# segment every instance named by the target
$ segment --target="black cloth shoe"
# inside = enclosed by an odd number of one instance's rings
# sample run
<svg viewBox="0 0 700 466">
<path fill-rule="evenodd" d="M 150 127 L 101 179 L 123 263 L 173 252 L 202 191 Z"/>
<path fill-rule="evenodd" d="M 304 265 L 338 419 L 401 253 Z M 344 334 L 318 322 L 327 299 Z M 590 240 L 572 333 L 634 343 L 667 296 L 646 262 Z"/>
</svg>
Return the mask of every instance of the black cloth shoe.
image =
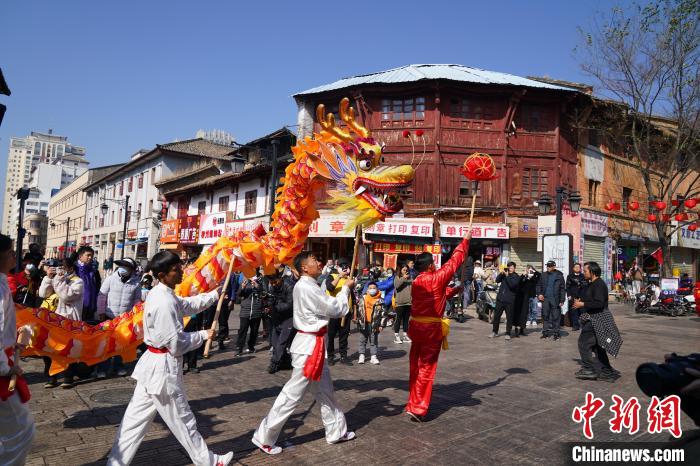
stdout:
<svg viewBox="0 0 700 466">
<path fill-rule="evenodd" d="M 347 356 L 347 355 L 341 356 L 340 363 L 347 366 L 351 366 L 353 365 L 351 361 Z"/>
<path fill-rule="evenodd" d="M 540 338 L 543 339 L 547 339 L 549 336 L 547 334 L 543 333 L 542 334 Z"/>
<path fill-rule="evenodd" d="M 223 341 L 219 341 L 218 344 L 218 351 L 223 351 L 227 348 L 226 347 Z"/>
<path fill-rule="evenodd" d="M 554 342 L 555 341 L 560 339 L 560 336 L 558 335 L 554 335 L 553 338 Z"/>
<path fill-rule="evenodd" d="M 75 381 L 74 377 L 66 377 L 61 385 L 61 388 L 68 389 L 73 388 L 75 385 Z"/>
<path fill-rule="evenodd" d="M 191 368 L 190 372 L 194 374 L 198 374 L 200 373 L 200 369 L 196 368 L 198 367 L 194 367 L 192 368 Z"/>
<path fill-rule="evenodd" d="M 273 374 L 277 372 L 279 369 L 278 364 L 273 362 L 271 362 L 268 367 L 267 370 L 269 374 Z"/>
<path fill-rule="evenodd" d="M 578 379 L 585 380 L 594 380 L 598 379 L 598 375 L 595 372 L 591 371 L 578 371 L 580 372 L 576 374 L 576 378 Z"/>
</svg>

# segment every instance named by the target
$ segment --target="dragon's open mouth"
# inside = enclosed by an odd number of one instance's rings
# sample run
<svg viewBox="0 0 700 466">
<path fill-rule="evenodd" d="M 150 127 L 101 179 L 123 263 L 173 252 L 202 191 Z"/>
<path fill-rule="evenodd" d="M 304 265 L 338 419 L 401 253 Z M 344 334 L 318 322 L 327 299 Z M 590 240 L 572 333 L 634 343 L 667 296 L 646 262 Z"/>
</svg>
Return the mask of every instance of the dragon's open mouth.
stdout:
<svg viewBox="0 0 700 466">
<path fill-rule="evenodd" d="M 392 182 L 386 183 L 364 178 L 356 178 L 353 183 L 353 191 L 356 196 L 362 196 L 375 209 L 379 212 L 385 215 L 392 215 L 403 209 L 403 203 L 402 198 L 409 197 L 413 194 L 410 190 L 411 181 L 405 182 Z"/>
</svg>

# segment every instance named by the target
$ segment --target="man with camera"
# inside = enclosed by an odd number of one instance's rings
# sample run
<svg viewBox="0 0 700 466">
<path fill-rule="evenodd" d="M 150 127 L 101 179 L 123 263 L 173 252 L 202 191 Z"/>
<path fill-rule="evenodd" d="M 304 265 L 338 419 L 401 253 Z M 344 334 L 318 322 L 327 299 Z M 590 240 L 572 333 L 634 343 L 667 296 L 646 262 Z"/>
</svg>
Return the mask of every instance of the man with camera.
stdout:
<svg viewBox="0 0 700 466">
<path fill-rule="evenodd" d="M 240 356 L 244 353 L 254 353 L 259 328 L 263 313 L 263 304 L 262 300 L 263 284 L 263 278 L 259 273 L 250 279 L 245 279 L 241 286 L 240 292 L 241 300 L 239 317 L 240 321 L 237 340 L 237 352 L 236 356 Z M 246 344 L 246 335 L 250 329 L 250 334 L 247 340 L 247 348 L 243 349 Z"/>
<path fill-rule="evenodd" d="M 279 369 L 291 367 L 291 359 L 287 353 L 287 350 L 293 338 L 295 333 L 293 325 L 293 292 L 294 284 L 291 278 L 286 276 L 284 266 L 279 266 L 275 274 L 268 276 L 269 287 L 266 299 L 269 304 L 270 310 L 272 341 L 273 352 L 268 370 L 270 374 L 276 373 Z"/>
<path fill-rule="evenodd" d="M 511 332 L 514 320 L 514 308 L 516 300 L 516 295 L 519 291 L 521 284 L 522 277 L 516 273 L 516 263 L 511 261 L 507 263 L 507 268 L 505 272 L 501 272 L 496 278 L 496 282 L 500 284 L 497 296 L 496 305 L 496 309 L 493 318 L 492 331 L 490 338 L 498 337 L 498 333 L 501 317 L 504 311 L 506 315 L 506 333 L 505 340 L 511 340 Z"/>
<path fill-rule="evenodd" d="M 330 365 L 335 365 L 335 337 L 338 336 L 340 358 L 340 362 L 347 365 L 352 365 L 347 355 L 348 351 L 348 339 L 350 332 L 351 323 L 349 318 L 331 318 L 328 323 L 327 348 L 328 361 Z M 350 265 L 346 259 L 340 259 L 336 268 L 331 273 L 326 280 L 326 284 L 327 294 L 335 298 L 350 278 Z M 351 316 L 355 307 L 354 293 L 350 293 L 348 300 Z"/>
</svg>

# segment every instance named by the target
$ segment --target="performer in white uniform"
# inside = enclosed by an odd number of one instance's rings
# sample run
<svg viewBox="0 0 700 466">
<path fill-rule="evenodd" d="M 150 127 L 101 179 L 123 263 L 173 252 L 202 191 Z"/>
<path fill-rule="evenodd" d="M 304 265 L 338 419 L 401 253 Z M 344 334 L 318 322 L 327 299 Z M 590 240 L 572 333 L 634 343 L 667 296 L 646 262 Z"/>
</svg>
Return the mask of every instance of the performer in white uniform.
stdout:
<svg viewBox="0 0 700 466">
<path fill-rule="evenodd" d="M 12 245 L 12 240 L 7 236 L 0 234 L 0 387 L 0 465 L 6 465 L 17 466 L 25 464 L 26 457 L 35 434 L 33 417 L 26 404 L 29 398 L 29 391 L 23 378 L 21 368 L 13 365 L 12 357 L 17 338 L 15 307 L 7 280 L 7 274 L 15 265 L 16 258 Z M 8 387 L 11 377 L 18 374 L 17 386 L 13 392 L 9 392 Z"/>
<path fill-rule="evenodd" d="M 135 391 L 125 413 L 107 463 L 111 466 L 130 464 L 154 417 L 157 412 L 187 452 L 195 466 L 226 466 L 233 457 L 233 451 L 221 456 L 210 451 L 197 429 L 196 421 L 186 397 L 182 372 L 182 354 L 200 347 L 205 340 L 212 337 L 210 329 L 196 332 L 183 332 L 183 316 L 202 312 L 217 301 L 219 290 L 188 298 L 179 298 L 174 291 L 175 286 L 182 281 L 183 273 L 180 257 L 169 251 L 156 253 L 150 263 L 150 269 L 159 280 L 159 284 L 150 291 L 145 303 L 143 322 L 144 342 L 149 348 L 139 360 L 131 377 L 137 380 Z"/>
<path fill-rule="evenodd" d="M 310 387 L 321 408 L 321 414 L 326 434 L 326 440 L 330 444 L 351 440 L 356 437 L 354 432 L 348 432 L 345 417 L 334 398 L 332 382 L 328 367 L 324 364 L 325 354 L 324 336 L 329 319 L 345 316 L 349 311 L 349 294 L 355 282 L 351 279 L 347 280 L 338 295 L 334 297 L 327 295 L 316 282 L 321 273 L 321 264 L 310 252 L 302 252 L 295 260 L 295 266 L 301 275 L 293 291 L 293 322 L 297 332 L 290 348 L 293 370 L 290 380 L 286 383 L 267 416 L 262 421 L 251 441 L 264 452 L 273 455 L 281 453 L 282 448 L 275 445 L 282 429 L 289 418 L 300 404 L 306 391 Z"/>
</svg>

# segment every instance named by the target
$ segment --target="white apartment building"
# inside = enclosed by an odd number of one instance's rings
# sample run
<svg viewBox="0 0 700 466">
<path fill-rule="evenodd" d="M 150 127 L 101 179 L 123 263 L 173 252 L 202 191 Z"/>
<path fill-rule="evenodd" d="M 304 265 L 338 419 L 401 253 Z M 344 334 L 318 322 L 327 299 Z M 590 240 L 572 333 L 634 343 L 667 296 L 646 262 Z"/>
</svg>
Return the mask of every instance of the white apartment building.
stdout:
<svg viewBox="0 0 700 466">
<path fill-rule="evenodd" d="M 94 180 L 105 176 L 122 166 L 123 164 L 95 168 L 85 171 L 71 183 L 52 196 L 49 202 L 46 238 L 46 257 L 53 258 L 58 258 L 74 251 L 81 245 L 85 244 L 87 225 L 85 221 L 86 205 L 86 195 L 84 188 Z"/>
<path fill-rule="evenodd" d="M 141 151 L 133 155 L 130 161 L 111 173 L 95 180 L 85 187 L 86 197 L 86 227 L 85 244 L 91 245 L 97 252 L 101 264 L 105 258 L 112 256 L 116 259 L 121 257 L 124 248 L 124 257 L 131 257 L 144 264 L 158 249 L 160 226 L 160 214 L 163 208 L 161 196 L 155 184 L 162 178 L 171 176 L 176 173 L 186 171 L 196 164 L 209 161 L 215 161 L 222 164 L 229 164 L 233 147 L 214 143 L 200 138 L 160 145 L 149 151 Z M 124 209 L 128 200 L 128 208 Z M 126 236 L 123 232 L 126 227 Z"/>
<path fill-rule="evenodd" d="M 87 169 L 88 163 L 85 159 L 85 149 L 71 144 L 65 136 L 54 135 L 51 129 L 47 133 L 33 132 L 27 137 L 14 137 L 10 139 L 3 202 L 2 220 L 0 224 L 0 231 L 15 238 L 16 234 L 19 210 L 19 203 L 16 199 L 16 193 L 20 188 L 34 184 L 37 189 L 33 189 L 25 207 L 25 214 L 46 213 L 48 206 L 48 202 L 53 190 L 58 190 L 66 186 Z M 47 166 L 39 173 L 35 173 L 39 165 Z M 51 184 L 42 184 L 47 179 L 51 179 Z M 61 167 L 61 171 L 57 174 L 56 167 Z"/>
</svg>

